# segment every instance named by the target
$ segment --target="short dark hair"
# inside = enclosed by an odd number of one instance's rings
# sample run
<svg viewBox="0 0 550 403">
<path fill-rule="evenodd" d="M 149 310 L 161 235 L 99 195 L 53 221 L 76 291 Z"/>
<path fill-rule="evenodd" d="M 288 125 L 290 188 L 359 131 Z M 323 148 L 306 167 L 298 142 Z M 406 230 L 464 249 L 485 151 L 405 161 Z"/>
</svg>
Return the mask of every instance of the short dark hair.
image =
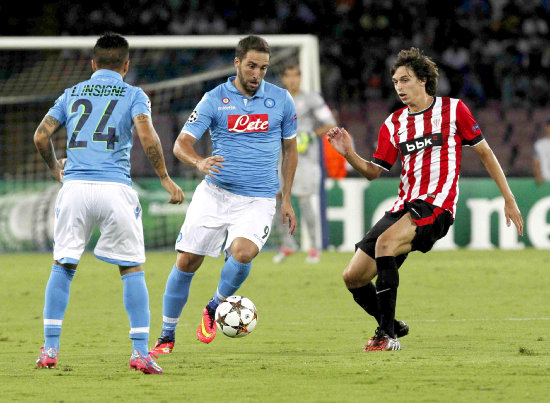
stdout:
<svg viewBox="0 0 550 403">
<path fill-rule="evenodd" d="M 254 35 L 250 35 L 240 40 L 236 48 L 235 55 L 239 60 L 243 60 L 246 56 L 247 52 L 251 50 L 267 53 L 267 54 L 271 55 L 269 44 L 263 38 Z"/>
<path fill-rule="evenodd" d="M 399 67 L 404 66 L 410 68 L 420 80 L 426 81 L 425 89 L 427 94 L 434 96 L 436 92 L 438 83 L 438 78 L 439 74 L 437 65 L 427 56 L 423 55 L 423 53 L 419 48 L 412 47 L 407 50 L 403 49 L 397 54 L 397 59 L 391 68 L 391 75 L 393 76 L 395 72 Z"/>
<path fill-rule="evenodd" d="M 293 62 L 290 62 L 285 65 L 284 64 L 283 72 L 283 76 L 289 70 L 298 70 L 298 72 L 301 76 L 301 71 L 300 67 L 297 63 Z"/>
<path fill-rule="evenodd" d="M 99 68 L 120 69 L 129 58 L 129 45 L 126 39 L 122 36 L 116 33 L 108 32 L 102 35 L 97 41 L 93 49 L 93 58 L 96 64 Z"/>
</svg>

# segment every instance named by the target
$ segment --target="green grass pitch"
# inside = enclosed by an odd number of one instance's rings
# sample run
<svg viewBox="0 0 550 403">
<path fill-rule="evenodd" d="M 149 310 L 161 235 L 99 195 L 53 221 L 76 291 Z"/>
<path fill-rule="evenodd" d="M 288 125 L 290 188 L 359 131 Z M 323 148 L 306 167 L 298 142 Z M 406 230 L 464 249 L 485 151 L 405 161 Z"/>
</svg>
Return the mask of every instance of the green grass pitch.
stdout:
<svg viewBox="0 0 550 403">
<path fill-rule="evenodd" d="M 251 274 L 239 293 L 250 298 L 258 308 L 259 321 L 254 333 L 242 339 L 230 339 L 221 334 L 209 345 L 197 342 L 195 333 L 203 307 L 214 292 L 223 260 L 207 258 L 193 281 L 189 299 L 179 323 L 174 353 L 157 360 L 166 373 L 159 376 L 148 376 L 128 369 L 131 346 L 128 336 L 129 325 L 122 301 L 122 285 L 116 267 L 97 260 L 89 254 L 84 256 L 72 284 L 70 303 L 64 320 L 59 361 L 56 369 L 35 369 L 35 362 L 43 341 L 42 320 L 43 296 L 51 265 L 50 254 L 0 255 L 0 271 L 3 281 L 0 335 L 0 401 L 148 401 L 163 402 L 186 401 L 215 402 L 225 401 L 254 402 L 477 401 L 548 401 L 550 394 L 550 251 L 528 249 L 520 251 L 433 251 L 425 255 L 413 253 L 400 271 L 397 317 L 409 323 L 412 332 L 401 340 L 403 350 L 395 352 L 363 352 L 362 347 L 375 330 L 375 321 L 355 305 L 341 278 L 341 273 L 352 254 L 326 252 L 318 265 L 304 264 L 305 254 L 296 254 L 280 265 L 271 264 L 273 252 L 262 252 L 255 260 Z M 175 253 L 150 252 L 145 267 L 151 307 L 151 345 L 160 332 L 162 316 L 162 296 L 167 276 L 175 260 Z"/>
</svg>

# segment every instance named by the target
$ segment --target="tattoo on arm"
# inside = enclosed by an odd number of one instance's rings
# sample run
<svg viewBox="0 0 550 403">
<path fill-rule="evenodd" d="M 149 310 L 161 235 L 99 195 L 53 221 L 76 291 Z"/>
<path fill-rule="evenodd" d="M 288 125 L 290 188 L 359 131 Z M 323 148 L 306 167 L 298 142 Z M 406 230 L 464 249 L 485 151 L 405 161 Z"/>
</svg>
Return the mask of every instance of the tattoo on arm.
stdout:
<svg viewBox="0 0 550 403">
<path fill-rule="evenodd" d="M 168 176 L 167 172 L 165 170 L 165 164 L 164 159 L 160 145 L 161 144 L 157 142 L 156 144 L 148 147 L 145 151 L 148 158 L 155 170 L 159 174 L 160 180 Z M 160 175 L 159 172 L 164 172 Z"/>
<path fill-rule="evenodd" d="M 48 146 L 44 149 L 39 149 L 40 154 L 47 165 L 50 169 L 52 169 L 56 168 L 57 163 L 57 159 L 55 155 L 55 152 L 53 144 L 51 140 L 50 138 Z"/>
<path fill-rule="evenodd" d="M 146 114 L 138 114 L 140 115 L 136 115 L 134 118 L 137 122 L 141 122 L 149 120 L 151 120 L 150 116 Z"/>
<path fill-rule="evenodd" d="M 60 122 L 56 119 L 48 115 L 46 115 L 43 120 L 43 123 L 47 124 L 47 125 L 52 127 L 52 135 L 60 126 Z"/>
<path fill-rule="evenodd" d="M 60 122 L 56 119 L 48 115 L 46 115 L 40 124 L 36 131 L 38 135 L 42 136 L 48 141 L 40 146 L 37 145 L 38 150 L 43 159 L 46 163 L 50 169 L 56 168 L 57 160 L 55 154 L 55 150 L 52 142 L 51 137 L 61 126 Z"/>
</svg>

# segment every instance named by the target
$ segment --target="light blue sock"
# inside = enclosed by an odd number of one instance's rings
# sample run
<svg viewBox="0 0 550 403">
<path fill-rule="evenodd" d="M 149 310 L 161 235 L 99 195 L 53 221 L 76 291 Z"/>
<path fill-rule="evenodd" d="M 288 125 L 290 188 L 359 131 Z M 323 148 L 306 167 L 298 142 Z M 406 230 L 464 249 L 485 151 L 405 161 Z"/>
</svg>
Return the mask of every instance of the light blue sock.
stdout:
<svg viewBox="0 0 550 403">
<path fill-rule="evenodd" d="M 188 273 L 178 270 L 175 264 L 171 272 L 168 277 L 163 298 L 163 324 L 161 337 L 167 337 L 173 340 L 175 339 L 175 331 L 179 318 L 188 298 L 191 283 L 194 273 Z"/>
<path fill-rule="evenodd" d="M 70 291 L 70 286 L 76 270 L 68 269 L 56 264 L 53 264 L 50 276 L 46 287 L 45 296 L 45 302 L 43 314 L 44 322 L 44 337 L 45 335 L 44 351 L 52 347 L 56 350 L 59 350 L 59 342 L 63 318 L 69 301 Z"/>
<path fill-rule="evenodd" d="M 208 304 L 212 309 L 216 309 L 220 302 L 225 298 L 234 294 L 241 286 L 250 272 L 252 263 L 241 263 L 237 261 L 231 255 L 222 268 L 220 280 L 217 290 L 213 298 Z"/>
<path fill-rule="evenodd" d="M 138 351 L 145 355 L 148 355 L 148 344 L 150 320 L 149 301 L 148 290 L 145 282 L 144 271 L 125 274 L 121 277 L 123 284 L 123 297 L 124 305 L 128 314 L 130 323 L 130 338 L 133 342 L 133 349 Z"/>
</svg>

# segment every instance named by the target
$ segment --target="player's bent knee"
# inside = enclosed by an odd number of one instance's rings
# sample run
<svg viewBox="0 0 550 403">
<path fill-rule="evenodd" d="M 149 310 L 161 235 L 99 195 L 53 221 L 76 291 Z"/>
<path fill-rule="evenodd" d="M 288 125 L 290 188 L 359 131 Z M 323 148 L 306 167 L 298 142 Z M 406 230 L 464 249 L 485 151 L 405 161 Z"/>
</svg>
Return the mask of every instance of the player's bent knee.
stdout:
<svg viewBox="0 0 550 403">
<path fill-rule="evenodd" d="M 56 260 L 55 259 L 55 264 L 59 266 L 64 267 L 66 269 L 72 270 L 76 270 L 78 264 L 65 263 L 60 263 Z"/>
<path fill-rule="evenodd" d="M 178 251 L 176 262 L 176 268 L 183 272 L 192 273 L 196 272 L 204 260 L 204 256 L 197 255 L 185 252 Z"/>
<path fill-rule="evenodd" d="M 234 259 L 240 263 L 250 263 L 254 259 L 257 254 L 257 250 L 252 249 L 247 249 L 239 248 L 241 249 L 237 249 L 234 253 L 232 250 L 232 255 Z"/>
<path fill-rule="evenodd" d="M 352 270 L 350 266 L 348 266 L 344 271 L 342 274 L 342 277 L 347 288 L 350 289 L 357 288 L 361 286 L 362 284 L 362 277 L 358 276 L 356 271 Z"/>
<path fill-rule="evenodd" d="M 383 235 L 378 238 L 378 239 L 375 246 L 375 253 L 376 257 L 391 256 L 395 256 L 395 246 L 393 241 L 388 237 L 384 237 Z"/>
</svg>

